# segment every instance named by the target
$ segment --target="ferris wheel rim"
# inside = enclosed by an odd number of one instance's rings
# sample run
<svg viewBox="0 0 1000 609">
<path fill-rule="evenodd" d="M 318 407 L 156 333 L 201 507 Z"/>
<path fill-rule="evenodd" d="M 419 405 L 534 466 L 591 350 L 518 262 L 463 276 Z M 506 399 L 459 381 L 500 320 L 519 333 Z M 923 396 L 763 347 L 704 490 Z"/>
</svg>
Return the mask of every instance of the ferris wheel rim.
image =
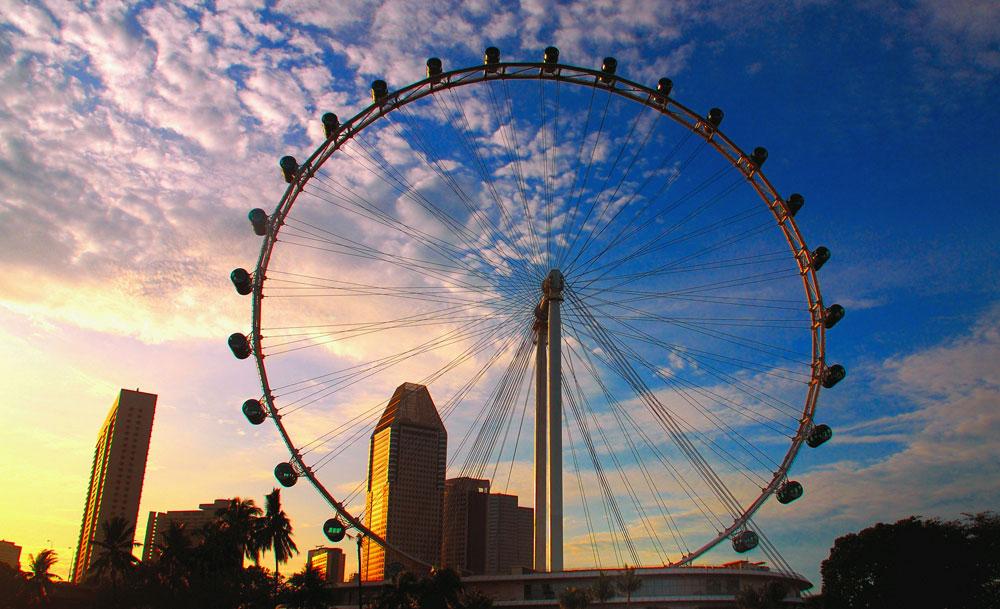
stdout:
<svg viewBox="0 0 1000 609">
<path fill-rule="evenodd" d="M 639 83 L 599 70 L 559 63 L 521 62 L 500 62 L 494 64 L 469 66 L 416 81 L 378 99 L 344 123 L 313 152 L 299 168 L 272 214 L 268 215 L 267 226 L 253 278 L 251 346 L 262 388 L 264 405 L 290 454 L 290 461 L 298 476 L 305 476 L 332 508 L 363 536 L 417 564 L 433 566 L 402 551 L 373 532 L 336 500 L 305 462 L 282 421 L 282 415 L 274 404 L 260 333 L 264 282 L 279 231 L 306 183 L 348 141 L 392 112 L 425 97 L 450 89 L 500 80 L 549 80 L 604 90 L 657 111 L 706 141 L 730 165 L 742 173 L 760 199 L 765 203 L 783 234 L 798 266 L 809 307 L 812 342 L 811 377 L 797 432 L 770 482 L 732 523 L 703 545 L 669 566 L 689 564 L 746 526 L 752 517 L 785 480 L 806 436 L 811 430 L 825 364 L 825 337 L 823 302 L 816 270 L 812 268 L 810 254 L 792 214 L 787 211 L 784 200 L 759 168 L 754 166 L 749 156 L 717 127 L 671 97 Z"/>
</svg>

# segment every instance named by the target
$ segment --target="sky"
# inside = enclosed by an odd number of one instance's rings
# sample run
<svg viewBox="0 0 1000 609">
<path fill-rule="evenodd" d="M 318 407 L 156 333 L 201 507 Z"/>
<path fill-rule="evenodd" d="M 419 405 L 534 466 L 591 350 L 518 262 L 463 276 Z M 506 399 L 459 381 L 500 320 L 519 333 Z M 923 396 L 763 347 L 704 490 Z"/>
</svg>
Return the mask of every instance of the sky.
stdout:
<svg viewBox="0 0 1000 609">
<path fill-rule="evenodd" d="M 833 441 L 800 454 L 791 472 L 806 494 L 789 507 L 768 500 L 755 519 L 792 567 L 819 586 L 819 566 L 837 536 L 911 515 L 951 518 L 1000 506 L 1000 380 L 994 364 L 1000 354 L 998 279 L 1000 158 L 996 148 L 1000 62 L 1000 6 L 981 0 L 856 2 L 519 2 L 506 6 L 483 2 L 325 2 L 85 3 L 0 2 L 0 346 L 0 374 L 7 388 L 0 400 L 0 455 L 11 479 L 0 499 L 0 537 L 23 545 L 25 555 L 53 546 L 65 576 L 77 540 L 94 440 L 119 388 L 139 388 L 159 395 L 136 536 L 141 540 L 147 511 L 188 509 L 220 497 L 262 497 L 275 486 L 271 468 L 288 455 L 272 425 L 252 426 L 239 414 L 240 403 L 262 391 L 253 364 L 233 359 L 224 341 L 231 332 L 250 332 L 250 301 L 235 294 L 227 274 L 235 267 L 253 268 L 261 245 L 245 218 L 250 207 L 274 210 L 285 191 L 276 160 L 286 153 L 303 160 L 324 140 L 319 115 L 332 110 L 345 120 L 370 104 L 369 82 L 383 77 L 392 89 L 423 78 L 426 57 L 441 57 L 447 69 L 478 64 L 487 45 L 501 48 L 504 60 L 538 61 L 546 45 L 558 46 L 563 63 L 597 68 L 605 56 L 618 57 L 618 74 L 651 86 L 663 75 L 673 79 L 675 99 L 701 113 L 716 105 L 727 112 L 721 130 L 746 151 L 763 144 L 771 152 L 764 171 L 780 193 L 803 192 L 807 202 L 797 220 L 810 245 L 827 245 L 834 254 L 820 274 L 825 301 L 844 304 L 848 316 L 827 335 L 828 361 L 845 365 L 848 379 L 821 395 L 815 420 L 834 427 Z M 371 148 L 434 201 L 451 197 L 419 135 L 482 204 L 487 195 L 461 142 L 471 142 L 493 165 L 501 200 L 517 200 L 513 166 L 503 162 L 506 129 L 481 88 L 437 116 L 427 104 L 371 133 Z M 585 158 L 546 141 L 592 142 L 580 131 L 588 96 L 566 86 L 560 107 L 518 90 L 525 165 L 531 184 L 530 214 L 540 214 L 541 169 L 552 162 L 552 189 L 566 192 Z M 441 354 L 406 364 L 286 418 L 294 435 L 307 440 L 387 398 L 397 383 L 416 379 L 449 359 Z M 273 358 L 274 383 L 291 383 L 354 363 L 374 360 L 428 330 L 406 328 Z M 324 256 L 288 241 L 274 255 L 282 269 L 344 281 L 407 281 L 383 259 L 344 264 L 343 252 Z M 375 305 L 357 294 L 347 298 L 281 300 L 265 310 L 267 327 L 362 322 Z M 291 219 L 329 225 L 400 255 L 425 256 L 416 240 L 330 210 L 322 196 L 302 196 Z M 621 122 L 612 120 L 595 168 L 610 168 L 633 123 L 653 134 L 636 169 L 668 180 L 681 174 L 676 163 L 657 171 L 650 163 L 677 132 L 632 116 L 649 117 L 615 101 Z M 331 514 L 314 491 L 301 483 L 281 493 L 302 553 L 287 568 L 301 567 L 306 549 L 325 542 L 319 526 Z M 340 177 L 382 205 L 397 206 L 402 199 L 360 166 L 360 147 L 326 165 L 328 185 Z M 336 494 L 347 495 L 365 475 L 367 434 L 320 473 Z M 499 374 L 494 368 L 448 419 L 450 446 L 456 446 Z M 473 357 L 432 388 L 439 407 L 483 361 Z M 587 558 L 579 509 L 568 508 L 568 563 Z M 530 504 L 530 457 L 521 448 L 511 463 L 512 489 Z M 662 377 L 698 378 L 694 358 L 659 361 Z M 740 419 L 731 420 L 772 457 L 788 448 Z M 718 165 L 700 154 L 676 185 L 710 175 Z M 411 204 L 399 220 L 436 238 L 434 225 Z M 514 272 L 489 285 L 531 299 Z M 746 382 L 764 383 L 775 376 L 774 362 L 756 361 L 764 377 L 743 369 Z M 487 233 L 479 243 L 486 264 L 506 254 Z M 527 248 L 525 223 L 514 220 L 510 248 Z M 377 311 L 387 320 L 408 306 L 387 298 Z M 802 335 L 775 331 L 775 342 L 801 348 Z M 703 302 L 695 311 L 703 321 L 722 306 Z M 297 224 L 298 245 L 322 242 Z M 777 381 L 765 386 L 783 399 L 794 390 Z M 539 109 L 561 118 L 539 129 Z M 456 285 L 425 282 L 456 299 Z M 734 277 L 710 265 L 695 275 Z M 574 222 L 557 214 L 554 235 Z M 708 562 L 733 558 L 722 549 L 705 557 Z M 625 399 L 623 406 L 640 418 L 641 406 Z M 658 397 L 683 411 L 669 390 Z M 763 297 L 749 288 L 731 297 Z"/>
</svg>

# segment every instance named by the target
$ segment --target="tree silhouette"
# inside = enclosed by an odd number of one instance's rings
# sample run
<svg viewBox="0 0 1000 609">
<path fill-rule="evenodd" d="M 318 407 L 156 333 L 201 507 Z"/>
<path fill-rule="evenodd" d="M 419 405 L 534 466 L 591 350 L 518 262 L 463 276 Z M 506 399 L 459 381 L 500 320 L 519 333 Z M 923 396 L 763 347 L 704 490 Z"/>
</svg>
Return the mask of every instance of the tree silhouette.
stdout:
<svg viewBox="0 0 1000 609">
<path fill-rule="evenodd" d="M 293 528 L 287 515 L 281 508 L 280 499 L 280 489 L 274 488 L 272 492 L 265 496 L 265 506 L 264 515 L 257 519 L 254 529 L 254 540 L 256 548 L 265 552 L 273 553 L 275 564 L 275 590 L 277 590 L 280 563 L 285 563 L 291 558 L 293 553 L 298 553 L 297 547 L 292 539 Z"/>
<path fill-rule="evenodd" d="M 592 587 L 592 594 L 594 599 L 603 605 L 614 596 L 616 588 L 614 580 L 601 571 L 598 578 Z"/>
<path fill-rule="evenodd" d="M 740 609 L 779 609 L 784 606 L 783 601 L 787 594 L 787 588 L 782 584 L 778 582 L 769 582 L 765 585 L 760 587 L 749 587 L 744 589 L 737 593 L 736 598 L 737 607 Z"/>
<path fill-rule="evenodd" d="M 288 593 L 288 604 L 294 609 L 323 609 L 332 604 L 334 599 L 332 590 L 327 587 L 318 569 L 311 565 L 306 565 L 304 570 L 291 576 L 288 581 L 290 589 Z"/>
<path fill-rule="evenodd" d="M 239 497 L 235 497 L 230 500 L 230 505 L 217 512 L 222 540 L 227 545 L 235 565 L 241 565 L 244 557 L 258 563 L 260 554 L 256 536 L 257 519 L 261 516 L 262 512 L 252 499 L 243 499 Z"/>
<path fill-rule="evenodd" d="M 139 561 L 133 554 L 133 549 L 142 545 L 134 541 L 134 527 L 128 525 L 127 521 L 122 517 L 118 516 L 101 523 L 101 535 L 99 539 L 94 539 L 93 544 L 98 548 L 90 568 L 92 573 L 99 579 L 106 579 L 114 583 L 123 581 L 126 575 L 132 571 Z"/>
<path fill-rule="evenodd" d="M 29 566 L 26 580 L 29 604 L 35 605 L 47 603 L 50 594 L 54 586 L 54 580 L 60 577 L 50 571 L 58 559 L 56 552 L 51 549 L 43 549 L 37 555 L 29 556 Z"/>
<path fill-rule="evenodd" d="M 642 580 L 636 574 L 634 568 L 630 568 L 626 565 L 624 571 L 616 577 L 616 585 L 620 593 L 626 596 L 626 606 L 630 606 L 632 594 L 638 590 L 642 584 Z"/>
<path fill-rule="evenodd" d="M 585 609 L 589 606 L 590 600 L 589 590 L 570 587 L 561 591 L 559 595 L 559 607 L 562 609 Z"/>
</svg>

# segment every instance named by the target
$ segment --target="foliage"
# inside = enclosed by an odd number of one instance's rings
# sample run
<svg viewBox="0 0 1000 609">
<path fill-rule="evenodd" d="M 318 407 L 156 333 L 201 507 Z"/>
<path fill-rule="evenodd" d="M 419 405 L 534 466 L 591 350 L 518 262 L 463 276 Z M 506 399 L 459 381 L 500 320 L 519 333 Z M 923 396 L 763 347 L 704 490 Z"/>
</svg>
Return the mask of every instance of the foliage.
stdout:
<svg viewBox="0 0 1000 609">
<path fill-rule="evenodd" d="M 274 488 L 272 492 L 265 496 L 265 508 L 263 516 L 257 518 L 252 526 L 253 534 L 253 545 L 258 550 L 272 553 L 275 561 L 275 590 L 277 594 L 277 580 L 279 573 L 279 564 L 287 562 L 298 550 L 292 538 L 293 528 L 287 515 L 281 507 L 280 500 L 280 489 Z"/>
<path fill-rule="evenodd" d="M 635 572 L 634 568 L 630 568 L 626 565 L 624 571 L 616 577 L 616 586 L 621 594 L 626 595 L 626 606 L 630 606 L 632 594 L 638 590 L 642 584 L 642 580 Z"/>
<path fill-rule="evenodd" d="M 592 598 L 603 605 L 614 596 L 616 589 L 615 581 L 602 571 L 592 587 Z"/>
<path fill-rule="evenodd" d="M 736 596 L 737 606 L 741 609 L 780 609 L 786 605 L 782 602 L 787 595 L 787 590 L 786 586 L 778 582 L 769 582 L 765 585 L 760 587 L 747 587 L 740 591 Z"/>
<path fill-rule="evenodd" d="M 94 552 L 95 556 L 90 566 L 90 574 L 99 580 L 112 582 L 114 586 L 123 581 L 132 571 L 139 561 L 132 553 L 134 548 L 142 545 L 134 542 L 134 527 L 128 525 L 127 521 L 122 517 L 118 516 L 101 523 L 101 537 L 92 542 L 97 548 Z"/>
<path fill-rule="evenodd" d="M 17 609 L 27 604 L 27 585 L 25 579 L 20 572 L 4 563 L 0 563 L 0 609 Z"/>
<path fill-rule="evenodd" d="M 54 586 L 54 580 L 60 578 L 50 571 L 58 560 L 56 552 L 51 549 L 43 549 L 36 555 L 29 556 L 29 566 L 24 589 L 24 596 L 29 605 L 41 605 L 46 604 Z"/>
<path fill-rule="evenodd" d="M 304 570 L 288 578 L 289 588 L 286 596 L 287 604 L 293 609 L 322 609 L 333 603 L 333 593 L 325 584 L 319 571 L 314 567 L 307 565 Z"/>
<path fill-rule="evenodd" d="M 252 499 L 243 499 L 235 496 L 231 501 L 229 506 L 218 511 L 218 524 L 215 533 L 224 538 L 221 542 L 230 547 L 230 560 L 235 564 L 241 564 L 244 557 L 258 563 L 260 551 L 256 535 L 258 520 L 261 516 L 262 512 Z"/>
<path fill-rule="evenodd" d="M 982 512 L 953 522 L 911 517 L 892 524 L 880 523 L 856 533 L 838 538 L 821 568 L 824 606 L 828 609 L 861 609 L 889 607 L 915 607 L 959 609 L 1000 609 L 1000 514 Z"/>
<path fill-rule="evenodd" d="M 572 587 L 568 587 L 560 592 L 559 597 L 559 605 L 561 609 L 585 609 L 589 606 L 591 598 L 589 590 Z"/>
</svg>

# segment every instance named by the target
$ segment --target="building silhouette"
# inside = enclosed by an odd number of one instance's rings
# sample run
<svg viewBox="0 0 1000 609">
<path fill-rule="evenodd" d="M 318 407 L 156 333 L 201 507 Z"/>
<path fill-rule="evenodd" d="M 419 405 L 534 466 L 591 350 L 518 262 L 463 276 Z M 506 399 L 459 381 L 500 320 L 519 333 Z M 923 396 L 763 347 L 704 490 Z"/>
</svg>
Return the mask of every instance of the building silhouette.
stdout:
<svg viewBox="0 0 1000 609">
<path fill-rule="evenodd" d="M 218 512 L 229 507 L 232 501 L 228 499 L 217 499 L 212 503 L 199 504 L 198 510 L 181 510 L 162 512 L 149 511 L 142 555 L 143 562 L 159 558 L 159 552 L 157 548 L 163 541 L 165 532 L 175 523 L 183 526 L 187 534 L 193 538 L 199 538 L 204 527 L 214 521 L 218 516 Z"/>
<path fill-rule="evenodd" d="M 440 564 L 442 518 L 447 450 L 447 433 L 426 386 L 405 382 L 395 390 L 371 437 L 365 517 L 366 526 L 403 552 L 430 564 Z M 363 581 L 379 581 L 392 577 L 397 570 L 420 570 L 420 565 L 408 564 L 404 556 L 397 556 L 365 538 L 362 550 L 361 577 Z"/>
<path fill-rule="evenodd" d="M 134 530 L 137 520 L 157 396 L 153 394 L 122 389 L 110 410 L 97 438 L 77 549 L 70 572 L 70 580 L 79 583 L 85 579 L 95 556 L 95 539 L 100 539 L 102 523 L 121 517 Z"/>
<path fill-rule="evenodd" d="M 5 564 L 13 568 L 18 571 L 20 571 L 20 556 L 22 551 L 22 547 L 10 541 L 0 540 L 0 564 Z"/>
<path fill-rule="evenodd" d="M 533 509 L 519 506 L 517 496 L 490 492 L 490 480 L 460 477 L 446 480 L 442 533 L 441 565 L 451 567 L 464 574 L 494 575 L 509 574 L 516 570 L 532 568 L 533 559 Z"/>
<path fill-rule="evenodd" d="M 316 568 L 324 582 L 327 582 L 339 584 L 344 582 L 344 578 L 346 562 L 346 557 L 343 551 L 339 548 L 323 547 L 309 549 L 307 556 L 307 566 Z"/>
</svg>

